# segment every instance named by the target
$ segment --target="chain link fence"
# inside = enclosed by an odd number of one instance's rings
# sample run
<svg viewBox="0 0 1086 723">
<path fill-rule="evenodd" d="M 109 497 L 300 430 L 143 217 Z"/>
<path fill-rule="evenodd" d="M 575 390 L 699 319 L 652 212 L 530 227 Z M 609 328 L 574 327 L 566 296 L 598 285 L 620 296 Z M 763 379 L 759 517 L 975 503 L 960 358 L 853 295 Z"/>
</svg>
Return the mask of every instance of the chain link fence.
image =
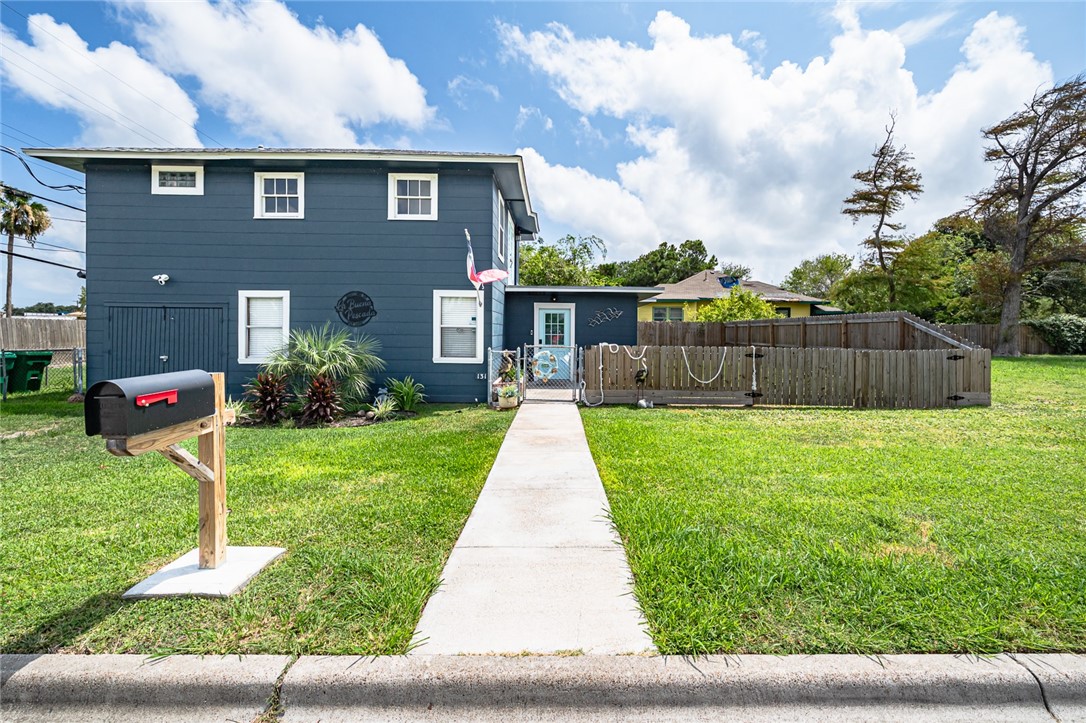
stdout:
<svg viewBox="0 0 1086 723">
<path fill-rule="evenodd" d="M 86 389 L 86 354 L 84 348 L 47 350 L 52 352 L 52 357 L 49 364 L 43 369 L 40 389 L 26 393 L 52 393 L 63 392 L 84 394 Z M 9 393 L 10 384 L 6 376 L 6 364 L 3 368 L 5 376 L 0 377 L 0 391 L 6 400 Z"/>
</svg>

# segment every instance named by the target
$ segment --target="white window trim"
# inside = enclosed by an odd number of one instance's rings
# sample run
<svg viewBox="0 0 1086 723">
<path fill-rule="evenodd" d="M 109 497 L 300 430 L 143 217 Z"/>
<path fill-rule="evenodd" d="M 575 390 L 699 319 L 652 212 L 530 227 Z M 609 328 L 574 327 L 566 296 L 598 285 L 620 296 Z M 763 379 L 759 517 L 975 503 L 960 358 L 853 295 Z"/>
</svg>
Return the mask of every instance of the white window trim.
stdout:
<svg viewBox="0 0 1086 723">
<path fill-rule="evenodd" d="M 238 290 L 238 363 L 243 364 L 260 364 L 266 361 L 267 357 L 258 357 L 248 356 L 244 353 L 248 347 L 247 340 L 246 308 L 248 300 L 252 298 L 281 298 L 283 302 L 283 344 L 287 343 L 289 337 L 290 321 L 290 290 Z"/>
<path fill-rule="evenodd" d="M 402 173 L 389 173 L 388 178 L 388 220 L 438 220 L 438 174 Z M 431 182 L 431 213 L 427 215 L 415 214 L 398 214 L 396 188 L 398 180 L 427 180 Z"/>
<path fill-rule="evenodd" d="M 575 303 L 561 303 L 551 302 L 549 303 L 537 302 L 533 304 L 533 326 L 538 327 L 539 321 L 539 314 L 541 310 L 556 309 L 569 310 L 569 337 L 568 342 L 565 346 L 576 346 L 575 335 L 576 330 L 575 317 Z M 534 338 L 537 345 L 549 346 L 540 342 L 541 331 L 537 328 L 534 331 Z"/>
<path fill-rule="evenodd" d="M 478 306 L 477 300 L 478 296 L 475 291 L 452 290 L 433 290 L 433 339 L 432 362 L 442 364 L 478 364 L 483 362 L 483 339 L 484 333 L 482 307 Z M 470 298 L 476 306 L 476 345 L 475 356 L 471 358 L 463 357 L 441 357 L 441 299 L 446 297 L 465 298 Z"/>
<path fill-rule="evenodd" d="M 179 165 L 151 165 L 151 193 L 155 195 L 204 195 L 204 170 L 203 166 Z M 184 187 L 165 187 L 159 186 L 159 172 L 195 172 L 195 187 L 190 188 Z"/>
<path fill-rule="evenodd" d="M 304 219 L 305 201 L 304 172 L 256 172 L 254 176 L 254 219 Z M 299 200 L 297 213 L 268 213 L 264 212 L 263 181 L 267 178 L 293 178 L 298 180 L 298 196 Z"/>
<path fill-rule="evenodd" d="M 498 232 L 497 255 L 500 261 L 505 261 L 506 245 L 508 243 L 506 231 L 507 229 L 507 220 L 508 214 L 503 197 L 499 189 L 498 194 L 499 213 L 498 218 L 498 224 L 499 228 Z"/>
</svg>

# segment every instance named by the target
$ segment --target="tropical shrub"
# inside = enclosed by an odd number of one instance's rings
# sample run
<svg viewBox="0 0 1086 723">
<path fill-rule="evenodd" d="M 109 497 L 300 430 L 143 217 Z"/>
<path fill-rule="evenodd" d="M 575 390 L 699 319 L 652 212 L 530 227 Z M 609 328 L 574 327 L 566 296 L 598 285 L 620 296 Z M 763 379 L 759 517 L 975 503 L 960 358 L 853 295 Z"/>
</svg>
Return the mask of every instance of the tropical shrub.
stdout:
<svg viewBox="0 0 1086 723">
<path fill-rule="evenodd" d="M 397 408 L 406 412 L 415 412 L 418 405 L 425 402 L 424 385 L 417 383 L 410 375 L 401 380 L 391 378 L 386 381 L 391 396 L 395 401 Z"/>
<path fill-rule="evenodd" d="M 286 379 L 284 375 L 265 372 L 260 372 L 250 383 L 245 385 L 245 391 L 244 396 L 248 399 L 252 416 L 263 423 L 272 424 L 288 416 L 287 406 L 290 401 L 290 396 L 287 390 Z"/>
<path fill-rule="evenodd" d="M 318 375 L 311 380 L 305 395 L 305 401 L 302 408 L 300 421 L 301 425 L 326 424 L 334 422 L 343 412 L 336 383 L 332 378 L 322 375 Z"/>
<path fill-rule="evenodd" d="M 329 322 L 319 328 L 291 330 L 287 345 L 274 352 L 263 368 L 268 372 L 285 376 L 298 397 L 305 396 L 316 378 L 323 377 L 330 381 L 346 405 L 357 408 L 367 398 L 376 373 L 384 369 L 384 363 L 377 355 L 381 348 L 378 340 L 365 335 L 357 339 L 353 338 L 347 330 L 335 330 Z"/>
<path fill-rule="evenodd" d="M 373 414 L 374 421 L 384 421 L 390 418 L 397 409 L 397 403 L 394 397 L 390 396 L 376 401 L 370 406 L 370 410 Z"/>
<path fill-rule="evenodd" d="M 725 322 L 758 319 L 777 318 L 778 315 L 773 305 L 752 292 L 748 291 L 737 286 L 732 288 L 731 293 L 701 306 L 697 312 L 697 321 L 706 322 Z"/>
<path fill-rule="evenodd" d="M 1057 354 L 1086 354 L 1086 318 L 1068 314 L 1056 314 L 1044 318 L 1024 321 L 1023 323 L 1037 331 L 1044 341 L 1050 345 Z"/>
</svg>

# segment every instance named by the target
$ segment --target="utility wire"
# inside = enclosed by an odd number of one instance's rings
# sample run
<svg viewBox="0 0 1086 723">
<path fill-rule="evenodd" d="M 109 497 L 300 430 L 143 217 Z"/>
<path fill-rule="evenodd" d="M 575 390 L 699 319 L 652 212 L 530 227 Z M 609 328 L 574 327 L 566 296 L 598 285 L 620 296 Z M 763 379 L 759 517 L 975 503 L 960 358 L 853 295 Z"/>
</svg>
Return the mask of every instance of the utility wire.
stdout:
<svg viewBox="0 0 1086 723">
<path fill-rule="evenodd" d="M 8 255 L 34 261 L 41 263 L 60 267 L 75 270 L 79 272 L 85 273 L 85 270 L 81 268 L 55 262 L 45 260 L 23 254 L 13 252 L 9 252 L 5 250 L 0 250 L 0 254 Z"/>
<path fill-rule="evenodd" d="M 74 219 L 54 216 L 50 214 L 50 219 L 53 221 L 60 221 L 80 223 L 86 224 L 86 220 L 82 219 Z"/>
<path fill-rule="evenodd" d="M 0 189 L 8 189 L 17 193 L 59 205 L 67 208 L 86 213 L 85 209 L 52 199 L 8 185 L 0 181 Z"/>
<path fill-rule="evenodd" d="M 53 185 L 46 183 L 37 177 L 34 172 L 20 154 L 9 147 L 0 145 L 0 151 L 8 154 L 20 161 L 31 177 L 41 185 L 53 190 L 64 191 L 73 191 L 85 195 L 86 191 L 85 187 L 72 184 L 67 184 L 60 186 Z"/>
<path fill-rule="evenodd" d="M 82 58 L 90 62 L 106 73 L 120 82 L 127 87 L 135 91 L 192 129 L 198 134 L 222 147 L 226 147 L 225 144 L 206 133 L 200 130 L 177 114 L 106 68 L 94 60 L 85 50 L 77 48 L 55 35 L 14 8 L 8 2 L 0 2 L 5 7 L 26 20 L 28 24 L 32 24 L 40 30 L 67 47 L 75 51 Z"/>
<path fill-rule="evenodd" d="M 29 248 L 37 248 L 38 246 L 47 247 L 54 249 L 67 251 L 81 254 L 85 254 L 85 252 L 75 248 L 64 246 L 62 246 L 39 240 L 31 241 L 25 237 L 21 236 L 14 236 L 14 238 L 29 244 Z"/>
<path fill-rule="evenodd" d="M 11 65 L 34 78 L 111 121 L 140 136 L 147 141 L 157 145 L 160 141 L 156 141 L 148 135 L 143 133 L 100 110 L 50 82 L 28 70 L 8 57 L 7 62 Z M 113 111 L 117 116 L 131 121 L 135 125 L 145 129 L 169 145 L 171 145 L 170 141 L 156 132 L 129 118 L 122 113 L 99 101 L 98 102 L 108 110 Z M 30 63 L 42 69 L 47 73 L 70 85 L 72 83 L 32 62 Z M 8 52 L 24 57 L 18 52 L 8 48 Z"/>
<path fill-rule="evenodd" d="M 24 156 L 24 160 L 44 170 L 81 181 L 84 179 L 72 171 L 32 158 Z M 18 136 L 23 133 L 18 134 L 7 131 L 0 130 L 0 136 L 5 136 L 12 141 L 22 145 L 31 146 L 36 145 L 23 138 Z M 0 125 L 7 125 L 1 123 Z M 52 145 L 47 143 L 45 145 Z"/>
<path fill-rule="evenodd" d="M 41 138 L 13 126 L 7 123 L 0 121 L 0 126 L 6 127 L 36 141 L 40 142 L 46 146 L 53 146 L 54 144 Z"/>
</svg>

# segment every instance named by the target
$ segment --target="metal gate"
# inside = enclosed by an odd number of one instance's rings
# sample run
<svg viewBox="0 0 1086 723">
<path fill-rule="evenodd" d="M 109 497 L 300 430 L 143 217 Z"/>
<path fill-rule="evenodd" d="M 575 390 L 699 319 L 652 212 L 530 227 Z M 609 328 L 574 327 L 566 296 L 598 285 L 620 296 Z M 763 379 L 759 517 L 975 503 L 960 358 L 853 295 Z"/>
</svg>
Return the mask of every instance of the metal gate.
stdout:
<svg viewBox="0 0 1086 723">
<path fill-rule="evenodd" d="M 209 371 L 226 371 L 226 349 L 225 308 L 221 306 L 204 307 L 148 306 L 108 306 L 105 378 L 116 378 L 194 369 Z"/>
<path fill-rule="evenodd" d="M 524 396 L 526 400 L 561 401 L 569 401 L 576 402 L 580 400 L 583 371 L 583 359 L 579 346 L 537 345 L 525 345 L 522 357 L 524 386 Z"/>
</svg>

